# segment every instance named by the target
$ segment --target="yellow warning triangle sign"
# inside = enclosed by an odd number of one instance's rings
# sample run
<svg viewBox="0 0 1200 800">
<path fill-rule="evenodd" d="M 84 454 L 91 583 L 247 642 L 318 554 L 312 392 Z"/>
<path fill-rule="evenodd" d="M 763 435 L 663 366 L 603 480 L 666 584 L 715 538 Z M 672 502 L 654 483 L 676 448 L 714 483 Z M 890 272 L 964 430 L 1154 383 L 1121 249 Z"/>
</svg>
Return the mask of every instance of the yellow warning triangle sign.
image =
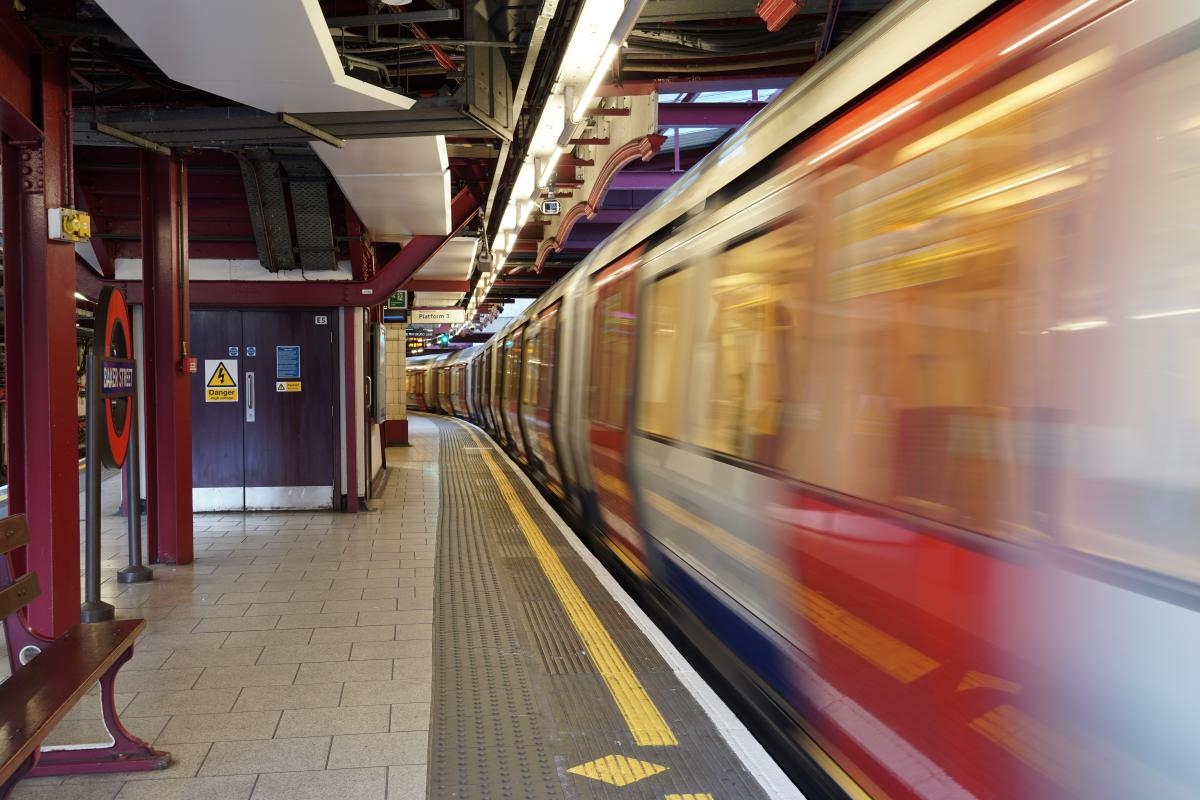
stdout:
<svg viewBox="0 0 1200 800">
<path fill-rule="evenodd" d="M 224 363 L 219 363 L 217 368 L 208 382 L 206 387 L 227 387 L 236 388 L 237 385 L 226 367 Z"/>
</svg>

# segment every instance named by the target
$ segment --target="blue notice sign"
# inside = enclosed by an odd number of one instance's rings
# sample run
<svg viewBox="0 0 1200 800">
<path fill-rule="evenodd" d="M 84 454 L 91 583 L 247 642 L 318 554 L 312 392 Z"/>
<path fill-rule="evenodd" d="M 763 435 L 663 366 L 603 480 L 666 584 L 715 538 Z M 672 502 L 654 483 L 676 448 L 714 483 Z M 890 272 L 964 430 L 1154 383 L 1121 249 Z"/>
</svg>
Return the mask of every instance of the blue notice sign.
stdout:
<svg viewBox="0 0 1200 800">
<path fill-rule="evenodd" d="M 300 359 L 301 346 L 276 346 L 276 380 L 297 380 L 301 378 Z"/>
</svg>

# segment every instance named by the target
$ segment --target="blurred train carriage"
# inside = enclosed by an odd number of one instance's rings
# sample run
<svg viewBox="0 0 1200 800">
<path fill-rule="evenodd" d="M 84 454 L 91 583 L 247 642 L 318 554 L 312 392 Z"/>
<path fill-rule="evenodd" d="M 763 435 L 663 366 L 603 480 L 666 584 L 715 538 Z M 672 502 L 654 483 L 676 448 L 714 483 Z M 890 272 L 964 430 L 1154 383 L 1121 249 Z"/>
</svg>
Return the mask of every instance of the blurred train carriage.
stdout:
<svg viewBox="0 0 1200 800">
<path fill-rule="evenodd" d="M 1200 383 L 1190 365 L 1200 333 L 1200 6 L 1179 0 L 1031 0 L 1013 3 L 917 0 L 896 4 L 603 243 L 569 276 L 488 344 L 451 357 L 409 360 L 413 407 L 466 416 L 484 427 L 676 620 L 681 630 L 768 715 L 782 710 L 796 744 L 839 792 L 896 798 L 1200 797 L 1200 536 Z M 450 369 L 441 396 L 429 378 Z"/>
</svg>

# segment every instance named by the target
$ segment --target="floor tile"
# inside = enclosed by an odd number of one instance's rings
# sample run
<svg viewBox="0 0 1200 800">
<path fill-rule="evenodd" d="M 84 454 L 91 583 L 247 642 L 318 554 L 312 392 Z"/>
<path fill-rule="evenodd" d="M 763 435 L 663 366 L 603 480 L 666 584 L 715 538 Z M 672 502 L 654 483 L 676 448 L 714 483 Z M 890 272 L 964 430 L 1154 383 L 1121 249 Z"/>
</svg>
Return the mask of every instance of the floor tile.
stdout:
<svg viewBox="0 0 1200 800">
<path fill-rule="evenodd" d="M 117 674 L 116 687 L 119 692 L 173 691 L 192 689 L 203 670 L 198 667 L 192 668 L 122 671 Z"/>
<path fill-rule="evenodd" d="M 226 647 L 204 651 L 187 650 L 173 652 L 163 666 L 169 668 L 179 668 L 189 666 L 203 667 L 214 666 L 233 666 L 242 665 L 247 666 L 255 664 L 263 651 L 262 647 Z"/>
<path fill-rule="evenodd" d="M 380 626 L 332 628 L 314 629 L 311 644 L 324 644 L 338 642 L 395 641 L 395 626 Z"/>
<path fill-rule="evenodd" d="M 268 773 L 311 770 L 313 766 L 326 764 L 330 746 L 330 736 L 311 738 L 279 739 L 214 743 L 200 770 L 200 776 Z"/>
<path fill-rule="evenodd" d="M 391 717 L 390 732 L 409 731 L 428 731 L 430 727 L 431 704 L 427 702 L 395 704 L 391 706 Z"/>
<path fill-rule="evenodd" d="M 264 648 L 257 663 L 262 664 L 306 663 L 323 662 L 337 662 L 349 660 L 352 650 L 352 642 L 339 643 L 296 645 L 274 645 Z"/>
<path fill-rule="evenodd" d="M 251 800 L 328 800 L 332 798 L 339 800 L 385 800 L 389 795 L 387 770 L 383 768 L 366 768 L 362 769 L 346 769 L 266 775 L 260 777 Z"/>
<path fill-rule="evenodd" d="M 340 683 L 366 681 L 382 681 L 391 680 L 393 676 L 393 664 L 391 660 L 311 663 L 301 664 L 294 680 L 294 684 Z"/>
<path fill-rule="evenodd" d="M 329 707 L 338 706 L 343 689 L 339 684 L 313 684 L 302 686 L 282 686 L 250 687 L 242 690 L 233 709 L 235 711 L 266 710 L 278 710 Z M 378 704 L 386 701 L 378 700 L 374 704 Z"/>
<path fill-rule="evenodd" d="M 224 666 L 206 667 L 197 682 L 196 689 L 210 688 L 248 687 L 265 686 L 283 686 L 292 684 L 296 676 L 297 664 L 271 664 L 269 665 L 243 666 Z"/>
<path fill-rule="evenodd" d="M 389 732 L 392 728 L 394 713 L 390 706 L 361 706 L 311 709 L 290 709 L 284 711 L 275 734 L 275 738 L 307 737 L 325 735 Z"/>
<path fill-rule="evenodd" d="M 257 646 L 308 644 L 313 632 L 311 628 L 305 629 L 300 629 L 236 632 L 228 634 L 228 638 L 225 644 L 226 648 Z"/>
<path fill-rule="evenodd" d="M 140 692 L 122 713 L 122 717 L 134 717 L 173 715 L 184 713 L 224 713 L 230 711 L 239 694 L 239 688 L 203 688 L 185 691 L 165 692 Z"/>
<path fill-rule="evenodd" d="M 255 616 L 253 617 L 237 617 L 202 619 L 194 629 L 195 633 L 214 632 L 235 632 L 271 630 L 277 625 L 279 617 L 273 616 Z"/>
<path fill-rule="evenodd" d="M 280 719 L 281 712 L 277 710 L 246 712 L 234 712 L 222 714 L 188 714 L 172 716 L 155 743 L 164 746 L 173 743 L 208 742 L 272 738 Z"/>
<path fill-rule="evenodd" d="M 322 614 L 324 602 L 320 601 L 310 602 L 285 602 L 257 603 L 251 604 L 245 616 L 272 616 L 277 617 L 284 615 Z"/>
<path fill-rule="evenodd" d="M 237 776 L 175 779 L 152 782 L 126 783 L 115 800 L 249 800 L 257 779 L 257 775 L 239 775 Z"/>
<path fill-rule="evenodd" d="M 328 769 L 415 764 L 423 764 L 427 762 L 428 733 L 424 731 L 391 733 L 338 735 L 333 737 L 333 745 L 329 755 Z"/>
<path fill-rule="evenodd" d="M 342 612 L 344 613 L 324 614 L 320 613 L 310 614 L 285 614 L 280 617 L 277 627 L 281 629 L 298 629 L 302 628 L 317 629 L 353 626 L 357 624 L 357 614 L 353 612 Z"/>
<path fill-rule="evenodd" d="M 12 800 L 113 800 L 121 788 L 121 784 L 112 782 L 70 786 L 59 783 L 37 783 L 38 779 L 19 782 L 11 795 Z"/>
<path fill-rule="evenodd" d="M 427 767 L 423 765 L 402 765 L 388 767 L 388 800 L 426 800 Z"/>
<path fill-rule="evenodd" d="M 429 679 L 418 679 L 416 680 L 401 680 L 346 683 L 343 687 L 340 706 L 356 706 L 421 702 L 429 699 L 431 689 Z"/>
</svg>

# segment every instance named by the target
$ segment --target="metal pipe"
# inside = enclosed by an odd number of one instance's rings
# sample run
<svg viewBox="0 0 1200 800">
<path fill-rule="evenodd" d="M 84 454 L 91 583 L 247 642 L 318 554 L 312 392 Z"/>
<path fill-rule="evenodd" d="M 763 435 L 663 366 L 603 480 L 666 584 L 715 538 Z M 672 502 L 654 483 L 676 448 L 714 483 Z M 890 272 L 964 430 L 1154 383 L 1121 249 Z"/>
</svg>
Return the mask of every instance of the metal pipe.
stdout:
<svg viewBox="0 0 1200 800">
<path fill-rule="evenodd" d="M 97 132 L 137 146 L 161 155 L 169 156 L 173 153 L 170 148 L 161 144 L 102 122 L 92 122 L 92 128 Z"/>
<path fill-rule="evenodd" d="M 346 141 L 318 127 L 312 125 L 288 113 L 280 113 L 276 116 L 279 121 L 300 131 L 306 133 L 323 142 L 331 145 L 340 149 L 345 147 Z"/>
<path fill-rule="evenodd" d="M 112 605 L 100 600 L 100 507 L 101 503 L 100 470 L 101 425 L 100 418 L 103 413 L 103 402 L 100 396 L 99 383 L 99 359 L 94 350 L 87 358 L 86 478 L 85 489 L 85 601 L 81 607 L 81 620 L 86 623 L 98 622 L 114 619 L 115 611 Z"/>
</svg>

